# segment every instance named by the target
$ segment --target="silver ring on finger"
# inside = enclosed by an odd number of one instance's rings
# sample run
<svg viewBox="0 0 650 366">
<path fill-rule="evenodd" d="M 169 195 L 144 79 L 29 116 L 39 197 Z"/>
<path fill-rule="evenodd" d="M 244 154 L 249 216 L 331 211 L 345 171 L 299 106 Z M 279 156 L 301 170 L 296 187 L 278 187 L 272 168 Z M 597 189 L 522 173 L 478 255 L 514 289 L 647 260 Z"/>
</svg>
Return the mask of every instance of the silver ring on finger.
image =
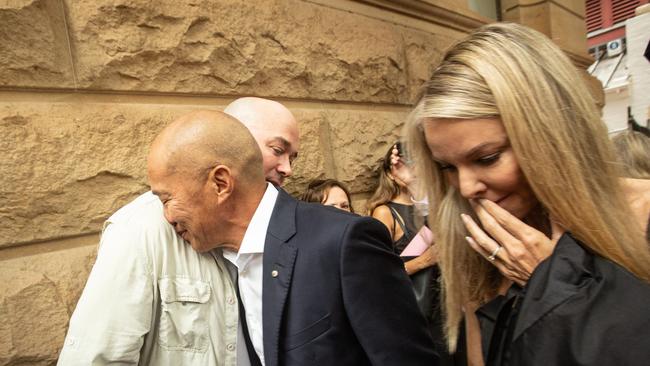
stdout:
<svg viewBox="0 0 650 366">
<path fill-rule="evenodd" d="M 498 253 L 502 248 L 502 246 L 497 246 L 490 256 L 487 257 L 488 260 L 492 262 L 496 259 L 496 256 Z"/>
</svg>

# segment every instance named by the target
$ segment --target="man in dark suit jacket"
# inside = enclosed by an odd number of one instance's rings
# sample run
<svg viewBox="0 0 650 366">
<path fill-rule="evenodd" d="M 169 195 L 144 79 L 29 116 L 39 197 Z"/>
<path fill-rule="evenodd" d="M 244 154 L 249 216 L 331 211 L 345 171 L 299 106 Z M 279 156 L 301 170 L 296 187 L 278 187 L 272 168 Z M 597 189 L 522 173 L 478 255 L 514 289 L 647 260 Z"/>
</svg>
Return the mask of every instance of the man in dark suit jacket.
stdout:
<svg viewBox="0 0 650 366">
<path fill-rule="evenodd" d="M 165 217 L 179 234 L 196 250 L 202 252 L 219 248 L 239 268 L 239 288 L 246 315 L 241 317 L 252 363 L 270 365 L 437 365 L 437 355 L 400 259 L 392 253 L 389 235 L 383 224 L 371 218 L 364 218 L 335 209 L 297 201 L 264 180 L 260 151 L 247 129 L 233 118 L 218 112 L 201 111 L 181 118 L 164 129 L 151 146 L 148 162 L 148 174 L 153 193 L 159 196 L 164 205 Z"/>
<path fill-rule="evenodd" d="M 401 260 L 392 253 L 389 235 L 384 225 L 372 218 L 361 217 L 332 208 L 297 201 L 280 190 L 267 231 L 264 253 L 263 291 L 264 353 L 267 366 L 288 365 L 435 365 L 437 358 L 422 315 L 419 311 Z"/>
</svg>

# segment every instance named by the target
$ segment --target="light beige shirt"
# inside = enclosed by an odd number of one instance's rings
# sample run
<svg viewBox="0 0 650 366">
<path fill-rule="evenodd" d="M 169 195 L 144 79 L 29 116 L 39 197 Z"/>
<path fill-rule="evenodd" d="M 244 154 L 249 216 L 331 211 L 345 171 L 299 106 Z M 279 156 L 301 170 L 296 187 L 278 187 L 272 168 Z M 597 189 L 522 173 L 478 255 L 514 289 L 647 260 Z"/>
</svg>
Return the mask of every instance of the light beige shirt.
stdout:
<svg viewBox="0 0 650 366">
<path fill-rule="evenodd" d="M 214 253 L 198 253 L 177 235 L 164 218 L 162 204 L 151 192 L 147 192 L 115 213 L 105 223 L 97 258 L 84 290 L 70 321 L 70 327 L 57 365 L 103 365 L 111 363 L 141 365 L 236 365 L 237 351 L 238 305 L 235 291 L 222 257 Z"/>
</svg>

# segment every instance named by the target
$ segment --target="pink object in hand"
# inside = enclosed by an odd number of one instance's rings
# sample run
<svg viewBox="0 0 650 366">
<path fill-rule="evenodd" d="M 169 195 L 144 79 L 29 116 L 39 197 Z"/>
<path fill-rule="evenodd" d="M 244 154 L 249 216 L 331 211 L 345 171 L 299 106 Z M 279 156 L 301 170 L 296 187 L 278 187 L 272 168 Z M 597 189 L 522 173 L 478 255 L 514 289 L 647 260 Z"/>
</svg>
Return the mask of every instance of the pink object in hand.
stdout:
<svg viewBox="0 0 650 366">
<path fill-rule="evenodd" d="M 418 256 L 422 254 L 433 242 L 433 234 L 429 228 L 424 225 L 412 240 L 406 247 L 400 255 L 406 257 Z"/>
</svg>

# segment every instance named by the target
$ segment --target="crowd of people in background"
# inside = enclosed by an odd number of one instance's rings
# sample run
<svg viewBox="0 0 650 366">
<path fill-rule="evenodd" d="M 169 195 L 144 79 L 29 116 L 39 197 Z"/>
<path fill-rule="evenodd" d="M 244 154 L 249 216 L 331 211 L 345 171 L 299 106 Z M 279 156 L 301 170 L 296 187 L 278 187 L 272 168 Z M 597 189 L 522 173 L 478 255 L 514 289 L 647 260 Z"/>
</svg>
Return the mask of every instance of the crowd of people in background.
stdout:
<svg viewBox="0 0 650 366">
<path fill-rule="evenodd" d="M 650 357 L 650 137 L 635 131 L 621 133 L 610 140 L 595 103 L 569 58 L 545 35 L 517 24 L 497 23 L 481 27 L 449 49 L 435 69 L 404 127 L 401 140 L 386 142 L 388 148 L 377 169 L 377 185 L 364 210 L 353 210 L 351 193 L 342 182 L 330 178 L 311 181 L 298 202 L 281 189 L 300 147 L 297 126 L 292 114 L 277 102 L 245 97 L 219 112 L 196 112 L 172 123 L 156 138 L 147 162 L 152 190 L 110 218 L 96 264 L 76 310 L 59 363 L 63 365 L 120 362 L 150 364 L 309 365 L 646 365 Z M 126 304 L 115 294 L 132 294 Z"/>
</svg>

